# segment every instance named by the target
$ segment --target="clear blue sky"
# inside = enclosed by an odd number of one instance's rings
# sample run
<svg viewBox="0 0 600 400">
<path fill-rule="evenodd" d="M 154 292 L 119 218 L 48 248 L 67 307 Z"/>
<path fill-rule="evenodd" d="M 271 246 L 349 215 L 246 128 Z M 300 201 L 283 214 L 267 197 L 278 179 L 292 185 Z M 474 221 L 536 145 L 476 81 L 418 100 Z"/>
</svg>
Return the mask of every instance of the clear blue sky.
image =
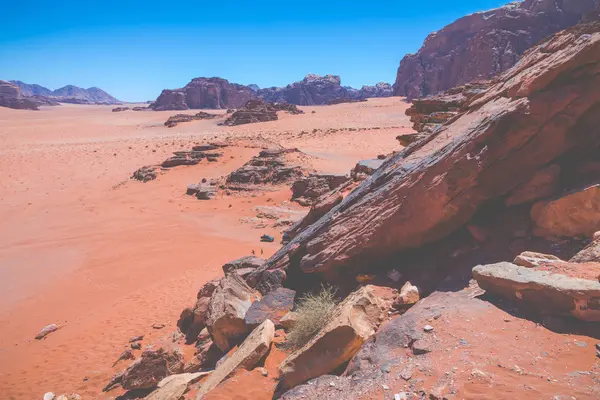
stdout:
<svg viewBox="0 0 600 400">
<path fill-rule="evenodd" d="M 342 84 L 357 87 L 382 81 L 393 83 L 400 59 L 408 52 L 415 52 L 429 33 L 466 14 L 499 6 L 507 2 L 496 0 L 360 1 L 242 1 L 234 0 L 212 1 L 112 1 L 60 1 L 5 1 L 2 7 L 2 27 L 0 31 L 0 79 L 17 80 L 40 84 L 54 90 L 69 83 L 83 87 L 98 86 L 124 101 L 154 100 L 162 89 L 182 87 L 194 76 L 219 76 L 236 83 L 257 84 L 261 87 L 280 86 L 301 79 L 308 73 L 341 75 Z"/>
</svg>

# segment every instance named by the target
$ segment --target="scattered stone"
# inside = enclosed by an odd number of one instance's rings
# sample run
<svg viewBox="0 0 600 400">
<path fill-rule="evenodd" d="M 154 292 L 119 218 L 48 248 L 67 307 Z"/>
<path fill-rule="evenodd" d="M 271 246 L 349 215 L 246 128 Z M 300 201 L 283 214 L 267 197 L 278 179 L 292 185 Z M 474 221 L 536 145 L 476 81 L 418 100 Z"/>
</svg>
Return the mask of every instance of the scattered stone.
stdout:
<svg viewBox="0 0 600 400">
<path fill-rule="evenodd" d="M 252 328 L 256 327 L 267 319 L 272 321 L 277 328 L 281 326 L 281 319 L 287 315 L 291 311 L 294 306 L 294 300 L 296 291 L 284 288 L 279 288 L 268 293 L 259 301 L 253 303 L 248 310 L 245 316 L 245 323 Z"/>
<path fill-rule="evenodd" d="M 142 346 L 141 343 L 137 342 L 133 343 L 131 343 L 130 347 L 132 348 L 130 349 L 136 350 L 140 350 Z"/>
<path fill-rule="evenodd" d="M 270 320 L 266 320 L 261 325 L 254 329 L 235 352 L 234 352 L 216 368 L 214 372 L 203 382 L 198 391 L 196 399 L 201 400 L 206 394 L 229 376 L 233 372 L 239 368 L 244 368 L 250 370 L 269 352 L 272 340 L 273 340 L 275 327 Z"/>
<path fill-rule="evenodd" d="M 58 326 L 55 324 L 51 324 L 46 326 L 38 333 L 38 335 L 34 338 L 38 340 L 39 340 L 43 339 L 48 335 L 58 330 Z"/>
<path fill-rule="evenodd" d="M 57 397 L 56 396 L 53 392 L 48 392 L 44 394 L 43 399 L 44 400 L 53 400 Z"/>
<path fill-rule="evenodd" d="M 121 381 L 122 387 L 127 390 L 152 388 L 158 384 L 161 380 L 167 376 L 183 372 L 183 354 L 177 349 L 168 349 L 160 348 L 156 350 L 149 349 L 144 351 L 139 359 L 124 371 Z"/>
<path fill-rule="evenodd" d="M 420 355 L 428 353 L 432 351 L 432 346 L 424 340 L 419 340 L 415 341 L 412 346 L 412 350 L 414 355 Z"/>
<path fill-rule="evenodd" d="M 384 315 L 384 311 L 371 286 L 365 286 L 350 295 L 335 308 L 328 324 L 306 345 L 289 356 L 280 366 L 280 385 L 285 389 L 290 389 L 315 377 L 330 373 L 350 360 L 366 340 L 374 334 Z"/>
<path fill-rule="evenodd" d="M 425 332 L 429 332 L 428 333 L 433 331 L 434 329 L 433 327 L 429 325 L 425 325 L 423 329 L 424 329 Z"/>
<path fill-rule="evenodd" d="M 161 323 L 154 323 L 152 326 L 153 329 L 163 329 L 165 326 L 165 324 Z"/>
<path fill-rule="evenodd" d="M 144 339 L 144 335 L 138 335 L 140 336 L 136 336 L 129 339 L 129 341 L 130 343 L 143 340 Z"/>
<path fill-rule="evenodd" d="M 242 278 L 235 274 L 229 274 L 220 280 L 219 285 L 214 292 L 210 300 L 209 311 L 207 322 L 208 331 L 211 335 L 216 346 L 225 352 L 229 351 L 234 345 L 238 344 L 249 331 L 249 329 L 245 322 L 244 318 L 252 303 L 260 299 L 260 295 L 247 285 Z"/>
</svg>

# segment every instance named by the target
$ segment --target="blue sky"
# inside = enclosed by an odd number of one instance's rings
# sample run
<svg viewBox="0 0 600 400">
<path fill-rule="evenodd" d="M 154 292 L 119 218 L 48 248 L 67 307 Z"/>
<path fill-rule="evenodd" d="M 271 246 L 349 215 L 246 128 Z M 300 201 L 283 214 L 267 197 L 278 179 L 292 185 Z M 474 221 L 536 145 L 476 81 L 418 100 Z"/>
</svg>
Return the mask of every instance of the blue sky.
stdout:
<svg viewBox="0 0 600 400">
<path fill-rule="evenodd" d="M 40 84 L 54 90 L 69 83 L 83 87 L 98 86 L 124 101 L 154 100 L 163 88 L 182 87 L 195 76 L 219 76 L 240 84 L 255 83 L 262 87 L 279 86 L 301 79 L 308 73 L 341 75 L 343 85 L 358 87 L 383 81 L 393 83 L 400 59 L 407 53 L 417 51 L 427 34 L 466 14 L 499 6 L 507 2 L 498 0 L 430 1 L 364 1 L 355 3 L 346 1 L 211 1 L 81 1 L 6 1 L 2 6 L 4 15 L 0 36 L 0 79 L 17 80 Z"/>
</svg>

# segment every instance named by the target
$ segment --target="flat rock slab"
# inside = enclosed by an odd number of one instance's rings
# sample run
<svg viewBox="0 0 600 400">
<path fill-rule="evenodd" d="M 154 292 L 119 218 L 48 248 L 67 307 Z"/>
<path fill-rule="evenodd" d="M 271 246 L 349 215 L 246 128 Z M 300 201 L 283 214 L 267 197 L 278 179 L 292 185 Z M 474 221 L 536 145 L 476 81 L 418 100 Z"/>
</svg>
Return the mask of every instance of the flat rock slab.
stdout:
<svg viewBox="0 0 600 400">
<path fill-rule="evenodd" d="M 251 333 L 234 353 L 230 355 L 227 359 L 217 366 L 215 370 L 200 387 L 196 399 L 201 400 L 206 394 L 229 376 L 234 371 L 239 368 L 244 368 L 250 370 L 268 353 L 274 336 L 275 329 L 274 325 L 270 320 L 266 320 Z"/>
<path fill-rule="evenodd" d="M 574 278 L 563 275 L 518 266 L 514 264 L 504 262 L 502 263 L 478 266 L 473 269 L 473 276 L 477 281 L 480 287 L 491 292 L 514 299 L 543 314 L 554 314 L 561 315 L 570 314 L 582 320 L 600 322 L 600 282 Z"/>
<path fill-rule="evenodd" d="M 154 391 L 145 399 L 149 400 L 180 400 L 187 390 L 189 385 L 195 383 L 203 377 L 210 374 L 212 372 L 199 372 L 197 373 L 187 373 L 174 375 L 166 377 L 157 385 L 158 389 Z"/>
<path fill-rule="evenodd" d="M 280 320 L 291 311 L 294 305 L 295 291 L 285 288 L 279 288 L 268 293 L 259 301 L 253 303 L 246 314 L 245 319 L 246 324 L 254 328 L 269 318 L 276 326 L 280 326 Z"/>
</svg>

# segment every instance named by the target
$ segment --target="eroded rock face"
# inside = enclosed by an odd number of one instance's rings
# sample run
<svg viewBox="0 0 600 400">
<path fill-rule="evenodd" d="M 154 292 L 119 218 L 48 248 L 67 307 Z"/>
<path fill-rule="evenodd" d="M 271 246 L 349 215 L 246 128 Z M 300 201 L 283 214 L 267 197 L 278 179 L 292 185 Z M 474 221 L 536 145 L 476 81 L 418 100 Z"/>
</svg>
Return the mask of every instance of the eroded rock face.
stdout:
<svg viewBox="0 0 600 400">
<path fill-rule="evenodd" d="M 25 109 L 38 110 L 38 103 L 29 99 L 24 97 L 21 93 L 18 86 L 14 84 L 7 81 L 0 80 L 0 106 L 5 107 L 17 109 Z"/>
<path fill-rule="evenodd" d="M 594 23 L 576 27 L 560 33 L 529 51 L 515 67 L 497 79 L 488 90 L 473 98 L 467 111 L 422 140 L 385 160 L 373 175 L 324 216 L 302 232 L 268 260 L 262 270 L 291 269 L 305 273 L 320 273 L 325 279 L 335 282 L 340 273 L 365 269 L 378 260 L 382 261 L 394 254 L 444 238 L 468 222 L 482 204 L 493 199 L 502 199 L 515 188 L 524 183 L 537 171 L 564 154 L 583 148 L 597 148 L 600 144 L 597 128 L 600 124 L 600 78 L 597 72 L 600 67 L 600 24 Z"/>
<path fill-rule="evenodd" d="M 322 76 L 309 74 L 301 81 L 293 83 L 282 88 L 278 87 L 267 88 L 258 90 L 257 94 L 267 102 L 276 103 L 286 103 L 300 105 L 322 105 L 329 104 L 332 100 L 349 97 L 346 89 L 341 86 L 341 80 L 339 76 L 331 75 Z"/>
<path fill-rule="evenodd" d="M 229 274 L 220 280 L 219 285 L 215 290 L 210 300 L 209 312 L 207 322 L 207 326 L 210 333 L 216 346 L 225 352 L 229 350 L 241 340 L 250 331 L 245 322 L 244 318 L 252 303 L 260 299 L 260 295 L 248 286 L 240 276 L 236 274 Z"/>
<path fill-rule="evenodd" d="M 291 114 L 302 114 L 304 111 L 297 109 L 296 105 L 284 103 L 271 103 L 258 99 L 254 99 L 248 101 L 245 105 L 231 114 L 223 123 L 223 125 L 232 126 L 261 122 L 278 120 L 277 111 L 285 111 Z"/>
<path fill-rule="evenodd" d="M 225 79 L 213 77 L 214 78 L 195 78 L 183 88 L 172 90 L 164 90 L 154 103 L 150 106 L 155 110 L 174 110 L 197 109 L 218 109 L 237 108 L 241 107 L 249 100 L 256 97 L 255 92 L 247 86 L 231 83 Z"/>
<path fill-rule="evenodd" d="M 296 291 L 284 288 L 279 288 L 264 295 L 262 299 L 252 304 L 246 314 L 245 319 L 246 324 L 253 328 L 264 322 L 267 319 L 273 322 L 276 326 L 280 326 L 280 320 L 291 311 L 294 305 L 294 300 Z"/>
<path fill-rule="evenodd" d="M 478 79 L 488 79 L 506 71 L 515 65 L 525 51 L 548 36 L 578 23 L 582 17 L 596 6 L 596 0 L 527 0 L 522 2 L 515 2 L 499 8 L 466 16 L 429 35 L 420 50 L 415 54 L 409 54 L 401 60 L 394 86 L 394 96 L 406 96 L 411 99 L 438 93 L 453 87 Z"/>
<path fill-rule="evenodd" d="M 574 256 L 568 261 L 578 263 L 593 262 L 600 262 L 600 238 L 596 239 L 590 243 L 583 249 Z"/>
<path fill-rule="evenodd" d="M 204 112 L 199 112 L 193 115 L 185 114 L 177 114 L 168 118 L 168 119 L 164 124 L 165 126 L 170 128 L 176 126 L 180 123 L 189 122 L 194 120 L 213 119 L 217 117 L 217 115 Z"/>
<path fill-rule="evenodd" d="M 292 200 L 296 200 L 303 205 L 311 205 L 315 203 L 318 198 L 339 187 L 349 182 L 350 178 L 346 175 L 318 174 L 310 174 L 309 176 L 295 182 L 292 186 Z"/>
<path fill-rule="evenodd" d="M 127 390 L 152 388 L 158 384 L 161 380 L 167 376 L 183 372 L 183 354 L 177 349 L 168 349 L 160 348 L 156 350 L 145 350 L 142 354 L 141 358 L 128 367 L 123 374 L 121 382 L 122 387 Z"/>
<path fill-rule="evenodd" d="M 365 286 L 353 293 L 337 306 L 333 313 L 328 324 L 306 345 L 289 356 L 280 366 L 280 384 L 283 389 L 290 389 L 311 379 L 332 372 L 350 360 L 358 351 L 365 341 L 375 333 L 384 316 L 385 308 L 376 295 L 374 289 L 369 286 Z"/>
<path fill-rule="evenodd" d="M 478 266 L 473 269 L 473 276 L 481 288 L 515 300 L 528 308 L 533 308 L 537 313 L 555 315 L 571 315 L 582 320 L 600 322 L 600 282 L 591 280 L 574 278 L 561 274 L 538 270 L 534 268 L 527 268 L 508 263 L 499 263 L 490 265 Z"/>
</svg>

